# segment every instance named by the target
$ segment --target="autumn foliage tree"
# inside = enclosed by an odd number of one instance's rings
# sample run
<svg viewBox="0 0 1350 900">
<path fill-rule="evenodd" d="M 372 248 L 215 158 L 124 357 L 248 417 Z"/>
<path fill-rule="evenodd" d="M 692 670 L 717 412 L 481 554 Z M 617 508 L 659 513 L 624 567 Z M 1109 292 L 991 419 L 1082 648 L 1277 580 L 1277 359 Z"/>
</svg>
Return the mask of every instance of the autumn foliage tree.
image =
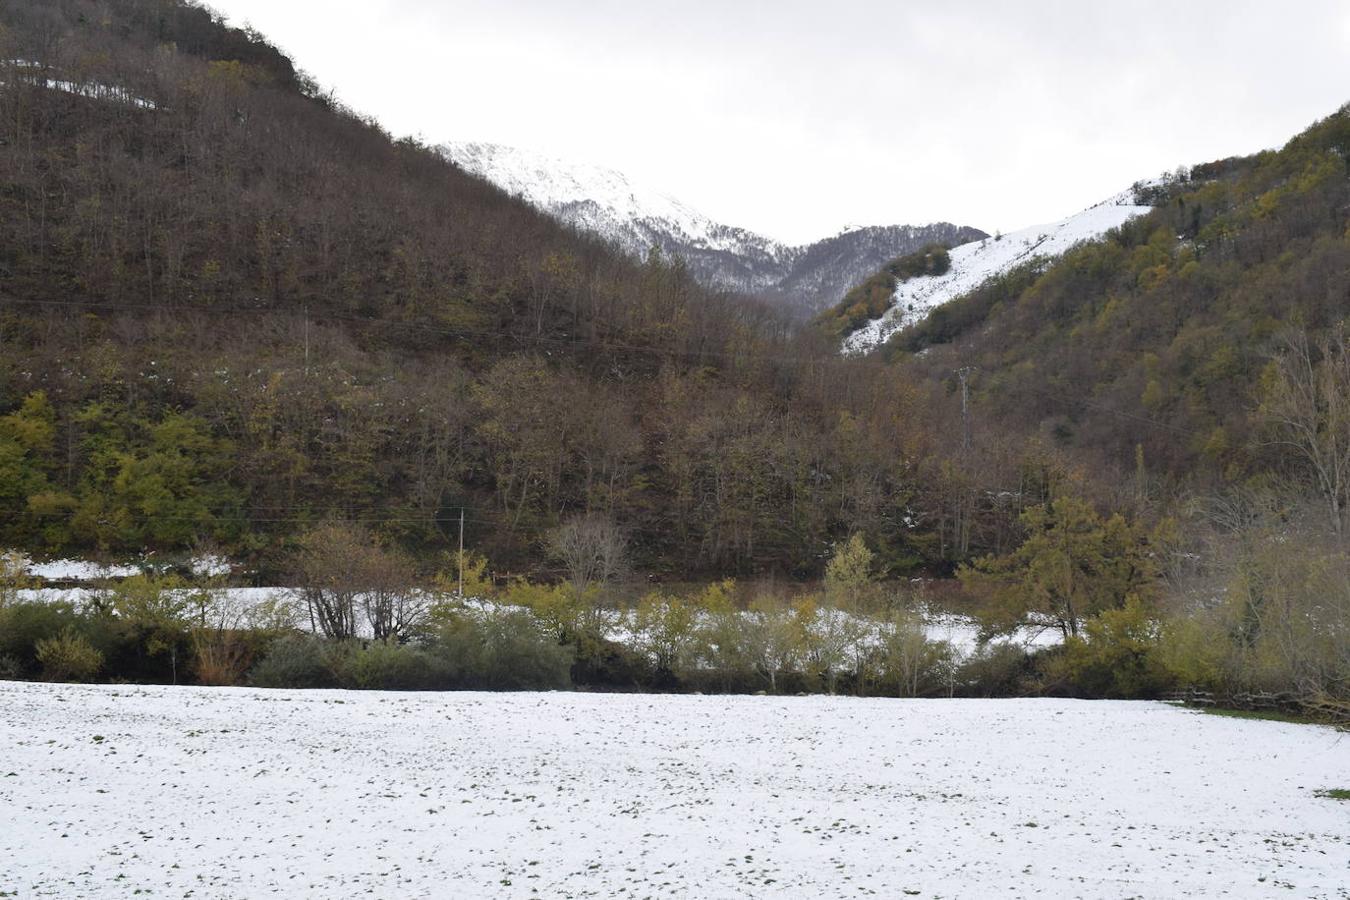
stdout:
<svg viewBox="0 0 1350 900">
<path fill-rule="evenodd" d="M 1129 598 L 1144 596 L 1154 589 L 1158 566 L 1150 550 L 1145 530 L 1118 514 L 1103 518 L 1088 502 L 1065 494 L 1044 505 L 1029 508 L 1021 517 L 1027 535 L 1020 545 L 1006 556 L 982 558 L 959 571 L 963 584 L 987 603 L 986 622 L 994 632 L 1008 632 L 1027 625 L 1056 627 L 1066 638 L 1079 635 L 1084 621 L 1105 611 L 1123 606 Z"/>
</svg>

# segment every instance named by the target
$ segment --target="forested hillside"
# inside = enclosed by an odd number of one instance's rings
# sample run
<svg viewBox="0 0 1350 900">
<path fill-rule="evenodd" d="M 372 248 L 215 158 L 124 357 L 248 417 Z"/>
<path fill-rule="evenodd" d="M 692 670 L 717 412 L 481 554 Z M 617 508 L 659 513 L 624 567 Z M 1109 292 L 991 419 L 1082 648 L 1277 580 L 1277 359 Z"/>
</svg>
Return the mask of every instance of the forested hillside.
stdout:
<svg viewBox="0 0 1350 900">
<path fill-rule="evenodd" d="M 627 528 L 638 564 L 651 570 L 812 571 L 833 539 L 855 530 L 881 535 L 905 565 L 923 557 L 896 525 L 915 501 L 914 469 L 924 454 L 910 394 L 879 364 L 839 361 L 822 340 L 793 331 L 764 306 L 701 289 L 675 265 L 637 265 L 456 169 L 428 148 L 397 140 L 321 93 L 262 37 L 228 28 L 205 10 L 171 0 L 18 0 L 0 7 L 0 543 L 39 553 L 124 553 L 212 542 L 232 554 L 264 561 L 310 524 L 335 516 L 359 520 L 422 553 L 444 548 L 466 507 L 470 541 L 507 565 L 538 565 L 540 534 L 574 512 L 601 512 Z"/>
<path fill-rule="evenodd" d="M 1039 436 L 1052 445 L 1086 452 L 1129 472 L 1141 465 L 1149 472 L 1192 483 L 1240 482 L 1281 463 L 1263 434 L 1262 390 L 1293 329 L 1301 329 L 1315 342 L 1350 314 L 1350 113 L 1344 108 L 1274 151 L 1201 165 L 1153 189 L 1155 210 L 1050 264 L 1024 268 L 938 310 L 928 319 L 893 336 L 887 350 L 903 372 L 956 385 L 955 371 L 968 366 L 977 428 Z"/>
</svg>

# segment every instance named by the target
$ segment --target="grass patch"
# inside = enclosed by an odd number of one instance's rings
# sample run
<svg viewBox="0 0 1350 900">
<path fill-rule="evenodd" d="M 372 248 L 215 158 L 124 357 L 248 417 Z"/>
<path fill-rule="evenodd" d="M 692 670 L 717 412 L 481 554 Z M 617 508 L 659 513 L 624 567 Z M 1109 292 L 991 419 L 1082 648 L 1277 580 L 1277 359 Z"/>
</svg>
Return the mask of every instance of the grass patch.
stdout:
<svg viewBox="0 0 1350 900">
<path fill-rule="evenodd" d="M 1315 792 L 1316 796 L 1329 799 L 1345 801 L 1350 801 L 1350 789 L 1344 788 L 1337 788 L 1333 789 L 1328 789 L 1318 790 Z"/>
<path fill-rule="evenodd" d="M 1206 714 L 1232 718 L 1256 720 L 1264 720 L 1298 724 L 1326 724 L 1325 722 L 1300 714 L 1269 710 L 1247 710 L 1212 707 L 1194 707 Z"/>
</svg>

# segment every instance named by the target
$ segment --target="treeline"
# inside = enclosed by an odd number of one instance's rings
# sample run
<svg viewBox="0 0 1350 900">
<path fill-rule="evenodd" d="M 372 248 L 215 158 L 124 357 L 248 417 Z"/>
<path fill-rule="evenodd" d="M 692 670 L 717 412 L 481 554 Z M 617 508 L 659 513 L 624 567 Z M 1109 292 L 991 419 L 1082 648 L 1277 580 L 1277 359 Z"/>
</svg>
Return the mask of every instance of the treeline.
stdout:
<svg viewBox="0 0 1350 900">
<path fill-rule="evenodd" d="M 859 535 L 835 548 L 819 587 L 725 581 L 681 589 L 658 588 L 624 601 L 622 537 L 601 519 L 575 519 L 550 534 L 549 551 L 568 573 L 563 582 L 542 583 L 520 578 L 494 583 L 481 556 L 455 556 L 443 573 L 415 577 L 412 562 L 359 527 L 333 522 L 306 533 L 293 561 L 295 589 L 263 598 L 241 598 L 217 579 L 142 574 L 90 590 L 82 602 L 27 599 L 17 559 L 0 557 L 0 677 L 68 681 L 116 680 L 270 687 L 414 690 L 549 689 L 853 694 L 871 696 L 1061 696 L 1155 698 L 1180 690 L 1202 690 L 1221 697 L 1274 692 L 1350 721 L 1350 563 L 1339 544 L 1273 495 L 1236 495 L 1208 504 L 1191 523 L 1211 552 L 1197 555 L 1170 522 L 1150 532 L 1118 515 L 1100 516 L 1090 505 L 1067 494 L 1025 513 L 1026 538 L 1011 554 L 981 559 L 960 572 L 985 642 L 975 647 L 955 646 L 931 634 L 932 590 L 878 580 L 874 555 Z M 1027 644 L 1044 629 L 1059 632 L 1062 642 Z"/>
</svg>

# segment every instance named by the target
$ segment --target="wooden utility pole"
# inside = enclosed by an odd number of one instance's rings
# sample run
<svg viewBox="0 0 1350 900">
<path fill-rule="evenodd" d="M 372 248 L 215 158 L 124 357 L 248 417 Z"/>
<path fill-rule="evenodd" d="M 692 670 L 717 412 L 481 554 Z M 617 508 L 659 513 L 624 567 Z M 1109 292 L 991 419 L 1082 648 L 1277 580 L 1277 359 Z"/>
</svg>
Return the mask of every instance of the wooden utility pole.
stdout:
<svg viewBox="0 0 1350 900">
<path fill-rule="evenodd" d="M 969 401 L 969 376 L 975 371 L 974 367 L 966 366 L 956 371 L 961 384 L 962 396 L 962 452 L 968 452 L 971 445 L 970 410 Z"/>
<path fill-rule="evenodd" d="M 459 526 L 459 545 L 458 568 L 458 591 L 460 602 L 464 600 L 463 572 L 464 566 L 464 535 L 465 509 L 461 507 Z"/>
</svg>

